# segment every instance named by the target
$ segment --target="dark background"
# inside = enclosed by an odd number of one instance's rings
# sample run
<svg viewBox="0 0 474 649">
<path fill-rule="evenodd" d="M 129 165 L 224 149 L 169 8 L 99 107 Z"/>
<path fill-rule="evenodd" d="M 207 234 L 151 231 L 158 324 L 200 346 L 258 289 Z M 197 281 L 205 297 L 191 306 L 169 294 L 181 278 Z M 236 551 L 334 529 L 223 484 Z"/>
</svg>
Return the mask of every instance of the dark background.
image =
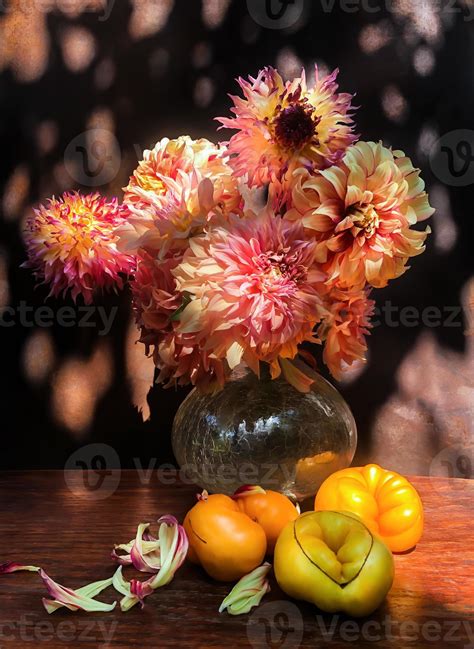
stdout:
<svg viewBox="0 0 474 649">
<path fill-rule="evenodd" d="M 474 20 L 468 20 L 474 6 L 460 2 L 444 11 L 437 0 L 371 1 L 380 11 L 343 11 L 344 1 L 326 12 L 327 2 L 309 0 L 299 21 L 287 29 L 268 29 L 249 15 L 246 1 L 160 0 L 133 2 L 117 0 L 106 21 L 100 3 L 76 2 L 76 10 L 45 12 L 26 2 L 4 3 L 0 21 L 0 192 L 1 196 L 0 305 L 18 307 L 21 301 L 38 308 L 47 295 L 44 287 L 36 288 L 29 272 L 19 268 L 25 257 L 20 233 L 24 219 L 35 203 L 67 189 L 92 189 L 86 176 L 65 166 L 65 155 L 72 140 L 94 126 L 113 131 L 121 150 L 111 152 L 119 171 L 97 188 L 108 195 L 119 195 L 141 152 L 166 135 L 218 138 L 213 117 L 229 113 L 228 92 L 237 92 L 235 76 L 253 74 L 266 65 L 279 65 L 285 75 L 297 74 L 300 61 L 310 72 L 315 61 L 327 69 L 340 68 L 341 89 L 356 93 L 358 131 L 364 139 L 375 139 L 405 150 L 422 169 L 437 211 L 426 255 L 414 260 L 412 271 L 376 296 L 380 306 L 389 300 L 398 307 L 466 307 L 453 326 L 378 326 L 372 334 L 368 367 L 339 386 L 353 410 L 361 432 L 358 459 L 388 461 L 397 468 L 423 473 L 436 472 L 436 458 L 454 445 L 472 449 L 473 357 L 469 308 L 472 304 L 473 185 L 454 188 L 444 173 L 433 175 L 428 156 L 439 137 L 458 129 L 474 129 Z M 186 391 L 154 389 L 147 398 L 152 417 L 144 423 L 133 401 L 145 407 L 150 368 L 130 326 L 128 291 L 97 301 L 107 308 L 120 307 L 109 336 L 100 336 L 97 328 L 0 326 L 1 407 L 0 468 L 62 468 L 72 451 L 90 442 L 104 442 L 116 448 L 123 466 L 132 466 L 134 457 L 146 464 L 151 456 L 161 463 L 172 458 L 169 437 L 173 416 Z M 72 302 L 47 300 L 53 310 Z"/>
</svg>

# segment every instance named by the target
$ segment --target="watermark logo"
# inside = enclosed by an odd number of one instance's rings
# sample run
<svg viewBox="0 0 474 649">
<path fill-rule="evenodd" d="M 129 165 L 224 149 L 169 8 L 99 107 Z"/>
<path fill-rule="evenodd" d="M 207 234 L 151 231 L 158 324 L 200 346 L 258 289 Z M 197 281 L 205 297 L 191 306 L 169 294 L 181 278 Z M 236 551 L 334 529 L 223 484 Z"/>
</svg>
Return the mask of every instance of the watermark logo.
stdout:
<svg viewBox="0 0 474 649">
<path fill-rule="evenodd" d="M 73 180 L 82 185 L 92 187 L 104 185 L 112 181 L 118 174 L 121 162 L 121 152 L 117 139 L 111 131 L 99 128 L 95 128 L 86 131 L 78 135 L 70 142 L 65 151 L 64 160 L 66 170 Z"/>
<path fill-rule="evenodd" d="M 432 150 L 430 156 L 430 162 L 433 173 L 440 181 L 447 185 L 455 187 L 463 187 L 474 184 L 474 130 L 460 129 L 445 134 L 437 141 Z"/>
<path fill-rule="evenodd" d="M 287 29 L 295 25 L 301 18 L 305 9 L 305 4 L 306 0 L 247 0 L 247 6 L 249 14 L 256 23 L 265 28 L 270 29 Z"/>
<path fill-rule="evenodd" d="M 115 492 L 120 482 L 121 473 L 120 459 L 115 449 L 108 445 L 97 443 L 85 446 L 74 452 L 66 462 L 64 474 L 67 487 L 76 495 L 84 496 L 93 500 L 104 500 Z"/>
<path fill-rule="evenodd" d="M 303 639 L 304 625 L 302 614 L 296 605 L 288 601 L 277 601 L 264 604 L 257 608 L 250 617 L 247 626 L 247 636 L 251 646 L 260 649 L 265 647 L 272 648 L 287 649 L 299 647 Z"/>
<path fill-rule="evenodd" d="M 467 480 L 474 479 L 474 449 L 460 444 L 446 447 L 434 457 L 431 463 L 429 473 L 432 478 L 436 477 L 457 478 Z M 461 480 L 457 480 L 449 483 L 451 489 L 457 491 L 463 491 L 466 487 L 468 483 Z M 438 483 L 433 482 L 434 486 Z"/>
</svg>

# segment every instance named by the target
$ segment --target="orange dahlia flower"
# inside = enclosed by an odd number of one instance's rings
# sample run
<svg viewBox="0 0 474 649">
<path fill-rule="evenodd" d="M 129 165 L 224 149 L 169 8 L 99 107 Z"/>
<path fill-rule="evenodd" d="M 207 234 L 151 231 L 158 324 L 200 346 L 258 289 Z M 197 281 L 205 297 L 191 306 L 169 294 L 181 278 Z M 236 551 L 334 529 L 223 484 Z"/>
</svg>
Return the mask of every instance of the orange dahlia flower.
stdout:
<svg viewBox="0 0 474 649">
<path fill-rule="evenodd" d="M 123 284 L 122 274 L 129 274 L 135 266 L 134 258 L 122 253 L 117 249 L 118 237 L 115 233 L 116 228 L 125 222 L 116 199 L 108 200 L 97 194 L 84 195 L 74 192 L 65 194 L 57 199 L 53 197 L 44 205 L 39 206 L 26 221 L 24 237 L 28 253 L 28 261 L 23 265 L 32 269 L 37 278 L 51 287 L 50 295 L 58 296 L 70 290 L 74 301 L 80 293 L 87 304 L 92 303 L 94 291 L 122 288 Z"/>
<path fill-rule="evenodd" d="M 420 231 L 411 228 L 433 214 L 420 172 L 401 151 L 393 151 L 384 147 L 381 143 L 359 142 L 348 149 L 341 164 L 322 171 L 314 176 L 301 173 L 292 193 L 293 208 L 285 216 L 291 220 L 297 220 L 313 233 L 318 243 L 317 261 L 324 265 L 330 281 L 342 288 L 363 287 L 367 283 L 377 288 L 385 287 L 389 281 L 402 275 L 407 269 L 407 259 L 423 253 L 425 240 L 430 230 Z"/>
<path fill-rule="evenodd" d="M 232 218 L 228 225 L 212 229 L 205 235 L 193 238 L 181 264 L 173 270 L 178 290 L 189 295 L 189 303 L 180 314 L 178 331 L 183 334 L 193 333 L 206 350 L 212 351 L 213 357 L 225 360 L 231 370 L 243 360 L 257 373 L 259 361 L 270 363 L 274 378 L 280 373 L 279 359 L 292 359 L 298 354 L 298 344 L 304 341 L 318 342 L 313 333 L 314 326 L 320 321 L 322 309 L 318 286 L 324 279 L 324 275 L 314 267 L 315 241 L 305 238 L 303 226 L 284 221 L 266 208 L 260 215 L 249 215 L 243 220 Z"/>
<path fill-rule="evenodd" d="M 246 81 L 240 78 L 238 82 L 244 93 L 244 98 L 233 97 L 235 118 L 218 118 L 223 127 L 239 131 L 228 142 L 229 153 L 236 155 L 229 161 L 237 177 L 248 176 L 249 187 L 259 187 L 272 182 L 283 182 L 283 190 L 291 180 L 291 175 L 296 169 L 303 167 L 313 170 L 327 167 L 339 160 L 347 147 L 357 139 L 353 132 L 352 105 L 352 95 L 339 93 L 336 81 L 338 70 L 325 77 L 321 77 L 316 66 L 316 80 L 313 87 L 308 87 L 304 70 L 300 77 L 285 83 L 279 73 L 273 68 L 264 68 L 256 77 Z"/>
<path fill-rule="evenodd" d="M 367 350 L 366 337 L 370 332 L 370 319 L 374 312 L 375 302 L 369 299 L 369 292 L 365 290 L 351 290 L 347 291 L 336 289 L 331 292 L 327 304 L 329 315 L 319 329 L 318 333 L 325 344 L 323 358 L 331 373 L 335 378 L 340 379 L 345 369 L 356 361 L 366 362 L 365 354 Z"/>
<path fill-rule="evenodd" d="M 157 143 L 153 150 L 144 152 L 144 157 L 130 179 L 129 185 L 125 188 L 124 207 L 127 212 L 127 223 L 119 231 L 122 248 L 127 251 L 142 248 L 149 250 L 164 250 L 199 230 L 216 216 L 220 216 L 239 211 L 242 200 L 236 181 L 231 175 L 231 169 L 228 165 L 228 153 L 224 147 L 217 146 L 205 139 L 193 140 L 186 135 L 175 140 L 163 139 Z"/>
</svg>

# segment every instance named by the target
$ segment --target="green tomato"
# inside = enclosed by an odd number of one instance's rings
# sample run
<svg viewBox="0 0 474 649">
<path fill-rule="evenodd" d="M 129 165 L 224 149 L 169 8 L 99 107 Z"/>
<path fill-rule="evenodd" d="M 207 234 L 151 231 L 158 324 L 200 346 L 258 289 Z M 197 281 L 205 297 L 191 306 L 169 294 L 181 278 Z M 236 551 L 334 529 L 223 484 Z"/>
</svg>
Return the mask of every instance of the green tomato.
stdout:
<svg viewBox="0 0 474 649">
<path fill-rule="evenodd" d="M 331 613 L 342 612 L 355 617 L 361 617 L 371 614 L 382 603 L 392 586 L 394 575 L 394 564 L 392 553 L 382 540 L 376 536 L 353 514 L 324 511 L 320 512 L 308 512 L 286 526 L 279 537 L 275 548 L 274 559 L 274 569 L 277 580 L 283 591 L 291 597 L 313 603 L 323 611 Z"/>
</svg>

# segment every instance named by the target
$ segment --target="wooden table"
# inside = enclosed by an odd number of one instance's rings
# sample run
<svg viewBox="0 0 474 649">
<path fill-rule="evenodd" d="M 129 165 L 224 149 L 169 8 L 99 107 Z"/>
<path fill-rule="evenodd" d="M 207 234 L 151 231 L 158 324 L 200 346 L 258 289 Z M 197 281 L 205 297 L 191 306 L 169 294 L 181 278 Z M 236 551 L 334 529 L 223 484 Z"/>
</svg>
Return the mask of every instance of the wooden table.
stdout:
<svg viewBox="0 0 474 649">
<path fill-rule="evenodd" d="M 0 580 L 0 649 L 44 646 L 49 649 L 79 647 L 154 647 L 279 647 L 402 647 L 427 648 L 474 647 L 474 550 L 473 525 L 474 481 L 413 478 L 426 507 L 426 532 L 415 552 L 396 557 L 396 580 L 386 603 L 370 618 L 356 621 L 340 616 L 324 615 L 308 604 L 291 601 L 272 582 L 272 591 L 250 615 L 234 617 L 216 611 L 230 587 L 212 581 L 197 567 L 185 563 L 172 583 L 147 599 L 145 609 L 135 608 L 125 614 L 117 610 L 109 614 L 80 614 L 61 610 L 48 617 L 40 600 L 46 593 L 40 578 L 35 573 L 19 573 L 2 576 Z M 195 501 L 195 487 L 183 484 L 174 473 L 146 475 L 131 470 L 98 478 L 97 474 L 50 472 L 0 472 L 1 534 L 2 543 L 0 561 L 15 560 L 41 566 L 59 583 L 74 588 L 112 575 L 115 567 L 109 560 L 112 545 L 132 539 L 138 522 L 154 520 L 164 513 L 174 513 L 180 520 Z M 113 601 L 116 592 L 110 588 L 99 597 L 104 601 Z"/>
</svg>

